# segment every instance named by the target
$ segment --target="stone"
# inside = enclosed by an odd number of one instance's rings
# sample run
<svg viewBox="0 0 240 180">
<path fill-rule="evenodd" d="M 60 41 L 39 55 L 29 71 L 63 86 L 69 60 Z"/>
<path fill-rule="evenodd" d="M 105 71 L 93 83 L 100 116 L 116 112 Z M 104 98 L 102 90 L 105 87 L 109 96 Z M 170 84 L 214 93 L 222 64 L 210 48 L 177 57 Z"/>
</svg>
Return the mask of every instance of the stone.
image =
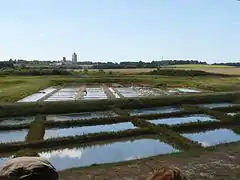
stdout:
<svg viewBox="0 0 240 180">
<path fill-rule="evenodd" d="M 52 164 L 46 160 L 39 157 L 18 157 L 7 161 L 5 163 L 0 169 L 0 180 L 58 180 L 58 174 Z"/>
</svg>

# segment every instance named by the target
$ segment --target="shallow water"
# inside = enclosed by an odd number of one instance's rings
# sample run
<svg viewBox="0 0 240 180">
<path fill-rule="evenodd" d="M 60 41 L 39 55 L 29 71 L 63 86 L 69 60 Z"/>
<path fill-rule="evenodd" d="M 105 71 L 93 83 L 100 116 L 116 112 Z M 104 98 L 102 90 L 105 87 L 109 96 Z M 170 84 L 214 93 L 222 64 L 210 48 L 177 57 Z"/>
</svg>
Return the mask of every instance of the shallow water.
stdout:
<svg viewBox="0 0 240 180">
<path fill-rule="evenodd" d="M 150 108 L 136 109 L 131 112 L 130 111 L 130 115 L 139 115 L 150 114 L 154 114 L 169 113 L 176 112 L 180 111 L 180 108 L 176 107 L 158 107 L 154 108 Z"/>
<path fill-rule="evenodd" d="M 11 158 L 5 157 L 0 157 L 0 167 L 8 160 Z"/>
<path fill-rule="evenodd" d="M 178 91 L 186 93 L 197 93 L 202 91 L 188 88 L 176 88 Z"/>
<path fill-rule="evenodd" d="M 208 108 L 212 108 L 227 107 L 235 105 L 232 103 L 224 102 L 222 103 L 215 103 L 203 104 L 199 104 L 199 106 Z"/>
<path fill-rule="evenodd" d="M 107 99 L 107 95 L 105 93 L 103 88 L 97 87 L 99 88 L 86 88 L 87 93 L 83 98 L 84 100 L 88 100 L 101 99 Z"/>
<path fill-rule="evenodd" d="M 180 117 L 164 118 L 160 119 L 150 120 L 148 121 L 154 124 L 164 124 L 171 125 L 187 123 L 191 122 L 195 122 L 202 121 L 200 122 L 207 121 L 216 121 L 216 119 L 204 114 L 195 114 L 195 115 Z"/>
<path fill-rule="evenodd" d="M 216 129 L 218 130 L 213 130 L 204 132 L 194 133 L 188 133 L 182 134 L 183 136 L 192 140 L 197 141 L 203 145 L 205 147 L 212 146 L 218 144 L 230 142 L 240 141 L 240 135 L 237 134 L 232 131 L 233 130 L 227 129 Z"/>
<path fill-rule="evenodd" d="M 32 123 L 30 122 L 34 121 L 35 117 L 9 117 L 5 118 L 1 118 L 0 121 L 0 125 L 14 125 L 27 124 Z"/>
<path fill-rule="evenodd" d="M 235 116 L 237 113 L 238 115 L 237 111 L 236 113 L 227 113 L 227 115 Z"/>
<path fill-rule="evenodd" d="M 123 87 L 121 88 L 116 88 L 117 92 L 118 90 L 120 94 L 121 93 L 124 97 L 130 98 L 128 97 L 138 97 L 137 91 L 134 89 L 130 87 Z"/>
<path fill-rule="evenodd" d="M 152 156 L 160 154 L 164 154 L 176 152 L 178 151 L 171 146 L 167 144 L 163 143 L 158 140 L 148 139 L 141 139 L 137 140 L 121 142 L 117 142 L 110 144 L 92 146 L 92 147 L 77 148 L 73 148 L 67 149 L 69 148 L 62 149 L 46 152 L 39 153 L 41 157 L 43 157 L 47 159 L 55 166 L 57 170 L 61 170 L 69 168 L 76 167 L 88 166 L 94 164 L 100 164 L 105 163 L 125 161 L 140 158 Z"/>
<path fill-rule="evenodd" d="M 17 102 L 34 102 L 39 100 L 57 89 L 53 88 L 48 88 L 43 90 L 42 90 L 37 93 L 35 93 L 20 100 Z"/>
<path fill-rule="evenodd" d="M 79 127 L 66 128 L 54 129 L 47 129 L 45 132 L 45 139 L 56 137 L 71 136 L 86 134 L 90 133 L 105 132 L 114 132 L 129 129 L 133 129 L 135 128 L 133 124 L 129 122 L 124 122 L 126 123 L 121 123 L 106 125 L 89 126 Z"/>
<path fill-rule="evenodd" d="M 79 88 L 63 88 L 61 89 L 52 95 L 47 99 L 44 101 L 62 101 L 75 100 L 79 92 Z"/>
<path fill-rule="evenodd" d="M 3 142 L 9 142 L 24 141 L 26 136 L 28 132 L 28 130 L 26 129 L 22 130 L 8 131 L 0 131 L 0 140 L 1 144 Z"/>
<path fill-rule="evenodd" d="M 65 114 L 53 115 L 49 115 L 47 116 L 47 120 L 59 121 L 72 120 L 86 119 L 97 118 L 113 117 L 118 116 L 117 114 L 111 111 L 98 111 L 94 112 L 87 112 L 79 113 Z"/>
</svg>

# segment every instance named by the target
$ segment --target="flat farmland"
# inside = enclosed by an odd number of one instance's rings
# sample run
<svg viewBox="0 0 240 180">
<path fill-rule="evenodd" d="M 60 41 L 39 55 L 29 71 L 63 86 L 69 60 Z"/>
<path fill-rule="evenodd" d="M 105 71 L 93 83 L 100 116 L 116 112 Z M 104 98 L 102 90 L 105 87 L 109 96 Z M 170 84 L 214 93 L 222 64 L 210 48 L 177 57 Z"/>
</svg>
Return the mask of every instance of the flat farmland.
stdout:
<svg viewBox="0 0 240 180">
<path fill-rule="evenodd" d="M 176 65 L 168 66 L 165 68 L 169 69 L 173 69 L 192 70 L 200 70 L 213 73 L 227 74 L 232 75 L 240 75 L 240 68 L 228 66 L 220 65 L 197 65 L 192 64 L 188 65 Z M 150 72 L 151 71 L 156 70 L 156 68 L 131 68 L 127 69 L 104 69 L 105 72 L 109 72 L 125 74 L 134 74 Z M 98 71 L 98 69 L 89 69 L 89 72 L 94 72 Z"/>
<path fill-rule="evenodd" d="M 121 73 L 124 74 L 136 74 L 140 73 L 149 72 L 157 69 L 155 68 L 130 68 L 128 69 L 104 69 L 105 72 Z M 89 69 L 90 73 L 92 71 L 98 71 L 98 69 Z"/>
<path fill-rule="evenodd" d="M 226 74 L 233 75 L 240 75 L 240 68 L 236 67 L 220 65 L 195 65 L 189 64 L 191 65 L 176 65 L 168 67 L 171 68 L 171 67 L 175 69 L 176 67 L 176 69 L 193 70 L 202 70 L 207 72 L 216 73 Z"/>
</svg>

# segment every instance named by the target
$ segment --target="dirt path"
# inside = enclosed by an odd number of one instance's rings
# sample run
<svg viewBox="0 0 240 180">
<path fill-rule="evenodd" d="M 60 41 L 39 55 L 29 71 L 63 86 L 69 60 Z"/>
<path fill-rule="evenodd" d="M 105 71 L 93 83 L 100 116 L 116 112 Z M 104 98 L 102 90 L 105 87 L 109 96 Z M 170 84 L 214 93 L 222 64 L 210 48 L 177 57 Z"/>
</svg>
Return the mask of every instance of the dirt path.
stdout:
<svg viewBox="0 0 240 180">
<path fill-rule="evenodd" d="M 205 152 L 201 154 L 195 153 L 184 153 L 174 156 L 162 156 L 156 157 L 124 163 L 119 165 L 107 165 L 95 167 L 78 169 L 67 170 L 60 172 L 60 180 L 75 180 L 79 179 L 84 180 L 123 180 L 144 180 L 147 174 L 152 171 L 153 168 L 157 168 L 163 165 L 173 165 L 181 168 L 190 180 L 205 180 L 203 179 L 212 180 L 240 180 L 240 143 L 230 145 L 219 147 L 215 150 L 210 152 Z"/>
<path fill-rule="evenodd" d="M 84 90 L 86 89 L 86 85 L 82 85 L 79 89 L 77 96 L 75 97 L 76 101 L 78 99 L 82 99 L 84 96 Z"/>
<path fill-rule="evenodd" d="M 103 84 L 101 86 L 104 90 L 105 94 L 107 95 L 108 99 L 115 99 L 115 97 L 111 91 L 109 90 L 107 85 Z"/>
</svg>

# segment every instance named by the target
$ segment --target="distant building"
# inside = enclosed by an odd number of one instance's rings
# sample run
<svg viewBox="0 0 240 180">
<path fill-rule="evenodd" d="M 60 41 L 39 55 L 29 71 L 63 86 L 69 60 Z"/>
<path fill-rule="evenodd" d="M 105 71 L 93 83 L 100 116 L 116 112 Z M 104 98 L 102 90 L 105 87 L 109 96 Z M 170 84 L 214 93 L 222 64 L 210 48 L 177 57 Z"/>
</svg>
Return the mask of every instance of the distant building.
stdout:
<svg viewBox="0 0 240 180">
<path fill-rule="evenodd" d="M 63 57 L 63 62 L 66 62 L 66 57 Z"/>
<path fill-rule="evenodd" d="M 72 56 L 72 63 L 77 63 L 77 54 L 74 52 Z"/>
</svg>

